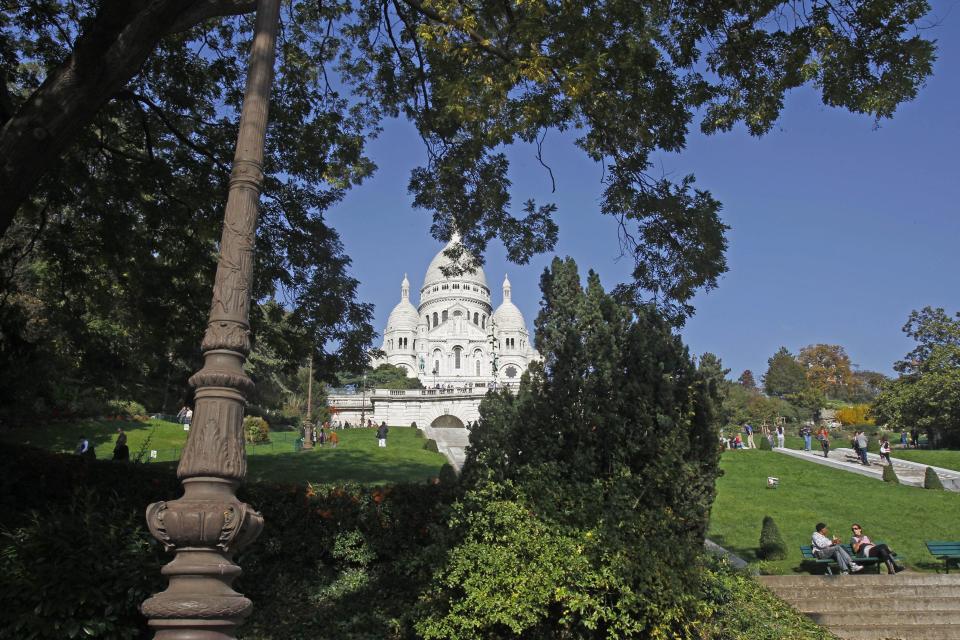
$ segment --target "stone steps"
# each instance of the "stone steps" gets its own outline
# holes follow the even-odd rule
[[[960,575],[905,573],[896,575],[794,576],[758,576],[758,580],[781,598],[844,640],[960,640]]]

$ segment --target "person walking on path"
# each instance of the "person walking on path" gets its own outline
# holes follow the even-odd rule
[[[784,428],[782,424],[777,424],[776,430],[777,446],[780,448],[785,448],[785,437]]]
[[[825,458],[829,456],[830,443],[829,439],[829,435],[826,427],[821,427],[817,435],[819,441]]]
[[[118,428],[116,433],[118,433],[113,452],[113,460],[119,460],[124,461],[129,460],[129,449],[127,445],[127,435],[122,428]]]
[[[887,566],[888,574],[894,574],[904,570],[904,566],[896,564],[893,558],[895,554],[888,548],[886,544],[873,544],[869,537],[864,534],[861,525],[854,523],[851,526],[852,534],[850,545],[856,555],[863,557],[877,557]]]
[[[892,466],[892,460],[890,455],[891,451],[891,446],[888,439],[885,436],[881,441],[879,451],[880,456],[882,460],[886,460],[888,465]]]
[[[744,427],[744,431],[746,436],[746,448],[755,449],[756,447],[754,440],[754,432],[753,428],[749,423],[745,423]]]
[[[841,573],[845,575],[851,572],[855,573],[862,570],[863,566],[855,563],[847,551],[841,546],[840,539],[835,536],[831,538],[826,523],[816,523],[815,531],[812,535],[811,543],[813,555],[818,558],[833,558],[839,566]]]
[[[804,441],[804,451],[812,451],[812,431],[809,425],[804,424],[800,429],[799,434],[803,437]]]
[[[387,437],[388,429],[387,425],[385,421],[383,421],[377,430],[376,434],[378,441],[378,446],[381,448],[386,448]]]
[[[870,465],[867,456],[868,439],[864,431],[859,431],[856,436],[857,449],[862,465]]]

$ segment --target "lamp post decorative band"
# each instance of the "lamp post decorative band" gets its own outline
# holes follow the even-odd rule
[[[263,527],[263,518],[254,508],[239,501],[234,493],[246,474],[243,420],[246,399],[254,385],[242,368],[250,349],[249,312],[258,206],[263,180],[262,166],[278,25],[280,0],[259,0],[236,151],[233,164],[208,324],[201,346],[205,365],[189,381],[196,391],[193,424],[177,472],[185,492],[178,500],[151,504],[146,511],[147,524],[154,537],[176,556],[161,571],[169,580],[168,588],[145,601],[141,607],[155,633],[154,640],[228,640],[233,638],[235,628],[252,610],[252,602],[232,589],[232,583],[242,570],[232,560],[236,552],[256,539]]]

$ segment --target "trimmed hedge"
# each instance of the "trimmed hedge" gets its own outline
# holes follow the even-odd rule
[[[895,484],[899,484],[899,479],[892,465],[885,465],[883,468],[882,477],[884,482]]]
[[[944,490],[944,487],[939,477],[932,467],[927,466],[925,470],[924,479],[924,489],[940,490]]]
[[[787,558],[787,548],[776,524],[771,516],[767,515],[763,520],[759,543],[758,557],[765,560],[781,560]]]
[[[428,439],[424,442],[423,449],[429,451],[436,453],[439,453],[438,445],[434,439]]]

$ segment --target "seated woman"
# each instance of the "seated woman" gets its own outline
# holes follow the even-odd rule
[[[868,536],[863,533],[861,525],[855,523],[851,525],[852,533],[850,544],[855,554],[861,557],[876,557],[886,564],[888,570],[888,574],[893,574],[904,570],[904,567],[895,563],[893,552],[884,544],[875,545]]]

